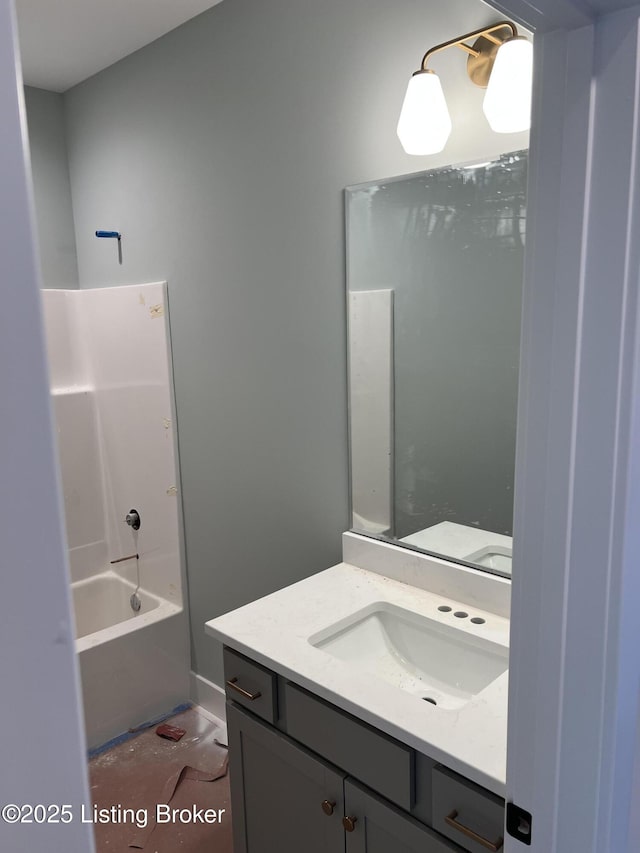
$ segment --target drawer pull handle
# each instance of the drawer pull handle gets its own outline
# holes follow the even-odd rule
[[[323,812],[328,816],[332,816],[336,802],[325,799],[321,805]]]
[[[488,840],[460,822],[456,819],[458,815],[458,811],[454,809],[445,819],[446,824],[494,853],[496,853],[502,848],[503,840],[501,835],[494,843]]]
[[[237,684],[237,677],[227,680],[226,685],[237,692],[245,698],[252,701],[258,698],[263,694],[259,691],[252,693],[244,689]]]
[[[357,821],[357,817],[347,816],[342,817],[342,824],[345,831],[349,832],[353,832],[355,829],[355,825]]]

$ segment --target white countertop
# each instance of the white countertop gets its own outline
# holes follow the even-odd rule
[[[501,796],[505,796],[508,672],[503,674],[461,708],[452,710],[436,707],[311,645],[308,638],[355,612],[375,603],[386,602],[507,647],[510,623],[506,618],[345,563],[342,563],[206,623],[207,633],[310,691]],[[443,604],[486,619],[484,624],[478,625],[437,610]]]

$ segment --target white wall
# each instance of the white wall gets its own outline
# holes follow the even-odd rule
[[[79,295],[84,312],[83,329],[85,346],[96,391],[105,482],[106,528],[111,560],[139,551],[142,584],[145,588],[174,603],[183,602],[181,573],[180,528],[181,501],[173,395],[167,295],[166,285],[159,283],[82,291]],[[123,518],[132,507],[139,511],[142,522],[136,537]],[[135,579],[135,561],[117,565],[116,571],[131,580]]]
[[[24,108],[11,0],[0,0],[0,171],[2,223],[0,233],[3,309],[0,313],[0,398],[2,402],[0,474],[3,490],[0,517],[2,592],[0,599],[0,729],[3,733],[0,803],[72,803],[77,819],[57,826],[0,822],[0,846],[3,851],[29,850],[35,853],[90,852],[94,849],[92,827],[79,821],[80,806],[89,802],[77,665],[71,625],[68,579],[41,316]]]
[[[178,605],[183,602],[180,534],[180,490],[173,397],[166,286],[162,283],[78,291],[45,290],[42,294],[47,332],[48,350],[65,507],[67,536],[74,581],[109,569],[109,562],[139,552],[142,587]],[[136,536],[123,519],[132,507],[139,511],[143,523]],[[134,581],[137,567],[134,560],[113,566],[116,572]]]

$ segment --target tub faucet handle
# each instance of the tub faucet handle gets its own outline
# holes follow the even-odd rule
[[[140,516],[137,510],[131,509],[125,518],[126,523],[135,531],[139,530],[141,523]]]

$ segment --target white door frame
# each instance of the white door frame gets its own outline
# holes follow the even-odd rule
[[[46,811],[45,817],[58,819],[59,823],[11,823],[12,810],[0,817],[0,849],[55,853],[94,851],[92,826],[82,822],[81,808],[89,802],[79,682],[69,595],[69,581],[40,307],[40,285],[36,259],[32,197],[21,71],[18,55],[13,0],[0,0],[0,268],[2,303],[0,314],[0,482],[3,488],[0,509],[0,563],[3,583],[0,595],[0,729],[2,733],[2,768],[0,774],[0,809],[6,806],[69,806],[64,812]]]
[[[536,30],[533,122],[531,141],[515,500],[507,785],[507,799],[532,814],[531,850],[540,853],[622,853],[640,850],[637,819],[632,825],[631,805],[635,762],[636,806],[638,810],[640,643],[640,411],[640,317],[638,312],[640,196],[638,173],[640,102],[639,6],[616,12],[625,3],[599,2],[601,15],[590,20],[589,8],[597,3],[538,0],[536,14],[525,0],[491,4]],[[527,850],[522,841],[506,838],[506,853]]]

